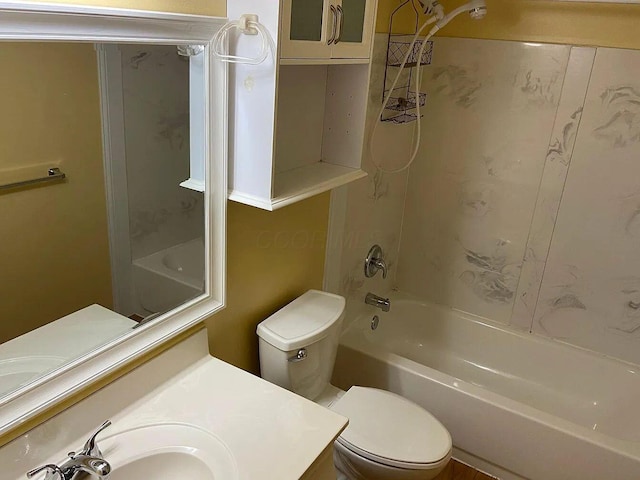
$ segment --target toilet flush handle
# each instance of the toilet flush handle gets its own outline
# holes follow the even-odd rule
[[[296,354],[293,356],[288,358],[288,361],[293,363],[301,361],[307,358],[307,353],[306,348],[303,348],[298,350]]]

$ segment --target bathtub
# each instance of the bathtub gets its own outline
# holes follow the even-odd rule
[[[165,312],[203,293],[204,289],[205,265],[205,250],[203,238],[197,238],[187,242],[173,246],[138,259],[133,260],[132,272],[135,291],[140,305],[149,313]]]
[[[353,314],[341,338],[333,380],[334,385],[346,389],[353,385],[372,386],[389,390],[415,401],[436,416],[449,430],[453,439],[455,457],[501,479],[566,480],[640,480],[640,375],[637,367],[600,356],[574,347],[526,333],[515,332],[469,314],[412,300],[399,295],[392,299],[391,312],[384,313],[369,307]],[[379,325],[374,331],[371,327],[373,315],[379,315]]]

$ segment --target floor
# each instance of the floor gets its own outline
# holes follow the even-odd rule
[[[443,472],[433,480],[495,480],[495,478],[493,477],[478,471],[471,467],[461,463],[455,460],[451,460]]]

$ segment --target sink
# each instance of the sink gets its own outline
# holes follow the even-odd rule
[[[184,424],[157,424],[127,430],[102,439],[99,442],[105,459],[110,463],[112,470],[109,480],[134,480],[138,479],[173,480],[182,478],[192,480],[233,480],[238,478],[237,466],[234,457],[224,442],[212,434],[196,427]]]

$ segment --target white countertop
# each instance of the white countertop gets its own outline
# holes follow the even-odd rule
[[[208,355],[206,330],[202,330],[169,350],[0,449],[0,463],[3,467],[2,479],[24,478],[25,471],[45,463],[60,462],[68,451],[81,447],[91,431],[108,418],[114,424],[100,436],[107,437],[132,427],[162,423],[185,423],[210,431],[227,445],[237,462],[239,479],[284,480],[298,480],[318,456],[340,433],[347,424],[347,419],[305,399]]]

